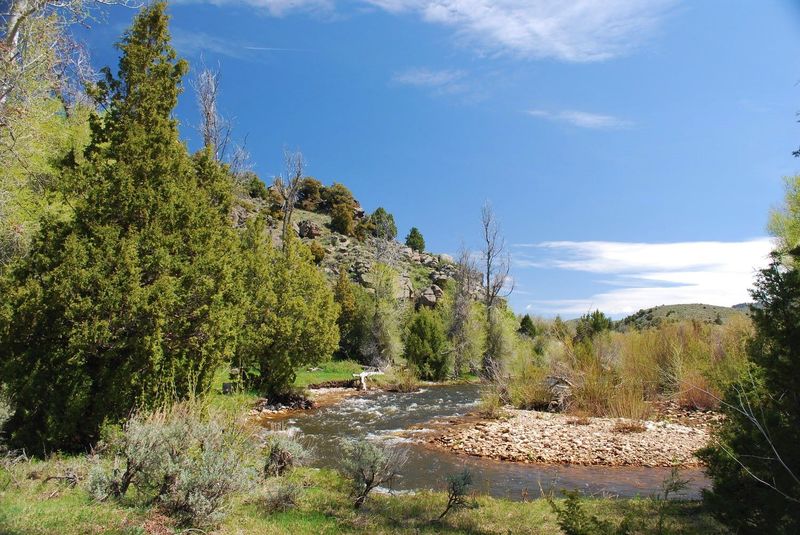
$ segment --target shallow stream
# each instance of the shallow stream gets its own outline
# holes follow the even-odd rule
[[[443,489],[446,476],[467,467],[472,471],[477,490],[485,494],[517,500],[539,497],[540,490],[580,489],[585,494],[629,497],[650,495],[658,492],[661,484],[671,471],[667,468],[540,465],[513,463],[460,455],[430,448],[411,439],[397,436],[399,432],[441,418],[446,419],[466,414],[475,408],[479,395],[479,385],[457,385],[453,386],[431,386],[414,393],[371,392],[359,396],[346,398],[333,405],[283,419],[286,428],[298,428],[314,447],[316,465],[322,467],[337,467],[340,461],[342,440],[358,437],[379,441],[388,441],[408,450],[408,460],[394,486],[394,490]],[[681,476],[691,482],[681,497],[696,498],[709,482],[700,468],[682,469]]]

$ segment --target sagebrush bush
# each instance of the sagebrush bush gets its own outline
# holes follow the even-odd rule
[[[257,494],[255,498],[255,502],[265,513],[282,512],[287,511],[295,506],[302,492],[302,487],[299,483],[283,478],[271,478]]]
[[[268,436],[265,443],[265,452],[264,475],[266,477],[282,476],[287,471],[296,466],[300,466],[307,462],[311,455],[308,449],[296,438],[281,432],[277,432]]]
[[[404,450],[370,442],[365,439],[344,442],[343,447],[342,474],[351,481],[354,500],[354,506],[357,510],[362,506],[370,492],[375,488],[382,485],[391,485],[408,458]]]
[[[134,415],[106,446],[107,464],[97,463],[91,471],[88,484],[89,493],[97,500],[124,497],[132,486],[137,490],[137,498],[149,503],[155,503],[182,525],[195,526],[213,526],[225,517],[227,501],[234,493],[250,489],[255,483],[255,444],[250,433],[235,422],[205,413],[199,408],[186,402],[166,409]]]
[[[505,416],[503,396],[502,395],[497,388],[490,388],[492,387],[482,390],[478,406],[478,414],[482,417],[488,419],[498,419]]]

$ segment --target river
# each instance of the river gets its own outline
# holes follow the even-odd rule
[[[281,425],[301,431],[314,450],[314,465],[321,467],[337,467],[340,461],[342,440],[359,437],[392,443],[408,450],[408,460],[394,486],[394,490],[443,489],[446,476],[467,467],[472,471],[476,488],[480,493],[517,500],[539,497],[540,490],[580,489],[584,494],[626,497],[645,496],[658,492],[661,484],[671,471],[667,468],[549,465],[519,464],[459,455],[430,448],[411,439],[397,436],[400,431],[438,419],[464,415],[475,408],[479,395],[479,385],[455,385],[451,386],[430,386],[413,393],[370,392],[359,396],[346,398],[333,405],[285,418]],[[681,472],[682,477],[689,480],[689,486],[680,497],[697,499],[708,481],[700,468],[686,469]]]

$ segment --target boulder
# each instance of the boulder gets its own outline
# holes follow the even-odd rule
[[[304,220],[299,223],[298,228],[298,235],[302,238],[307,238],[314,239],[322,235],[322,228],[317,224],[312,221],[308,220]]]
[[[423,290],[417,298],[417,306],[423,306],[431,308],[435,307],[438,299],[433,289],[430,287]]]

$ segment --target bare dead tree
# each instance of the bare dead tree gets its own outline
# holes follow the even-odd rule
[[[224,161],[232,131],[232,122],[220,114],[218,108],[218,98],[220,90],[221,70],[219,65],[213,69],[202,63],[202,67],[197,77],[189,83],[195,92],[197,105],[201,117],[201,121],[198,130],[202,137],[204,147],[210,147],[217,161]]]
[[[53,66],[57,71],[61,65],[74,63],[76,43],[66,44],[70,40],[65,30],[68,25],[79,22],[84,22],[92,17],[92,8],[99,6],[120,5],[130,7],[140,7],[143,3],[138,0],[5,0],[0,8],[0,74],[0,108],[4,107],[10,95],[29,71],[38,69],[47,58],[42,53],[33,57],[26,54],[27,40],[30,35],[26,33],[35,19],[43,20],[54,15],[60,36],[50,42],[56,53],[58,66]],[[75,64],[78,72],[82,72],[86,64],[80,57]]]
[[[289,231],[291,227],[291,220],[301,184],[304,175],[305,163],[302,152],[298,151],[291,151],[284,149],[284,162],[285,172],[284,176],[280,176],[275,179],[274,186],[282,201],[283,218],[281,235],[284,253],[287,249],[288,245]]]
[[[453,341],[454,364],[453,369],[454,374],[457,378],[462,375],[470,348],[469,329],[470,310],[473,299],[473,290],[479,283],[480,276],[471,252],[462,245],[459,253],[454,276],[455,284],[455,292],[452,304],[452,320],[449,331],[450,337]]]
[[[482,234],[483,240],[482,249],[484,296],[484,302],[486,309],[486,317],[490,338],[493,330],[495,318],[494,310],[500,298],[509,296],[513,290],[513,282],[510,277],[510,271],[511,261],[510,254],[506,249],[505,242],[491,204],[487,201],[482,208],[481,213]],[[483,364],[483,374],[488,374],[497,369],[495,352],[492,348],[493,344],[489,343],[484,355]]]

